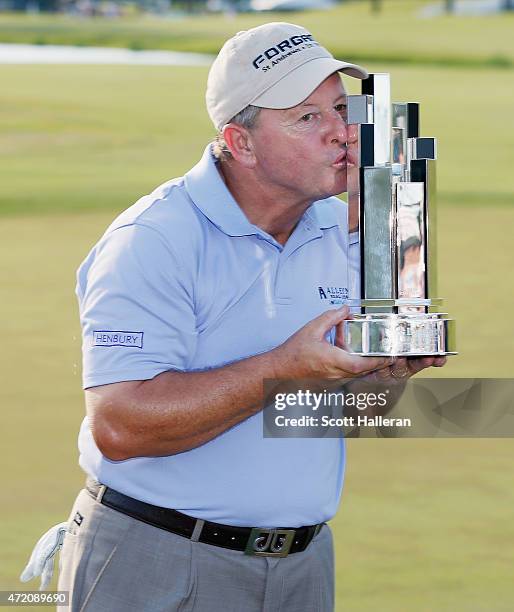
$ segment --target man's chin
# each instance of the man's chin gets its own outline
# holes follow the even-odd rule
[[[344,177],[338,176],[334,177],[333,174],[328,181],[323,182],[321,181],[317,184],[318,190],[316,200],[320,200],[325,199],[329,197],[341,195],[343,193],[347,192],[347,188],[346,173],[345,173]]]
[[[338,184],[336,183],[332,188],[326,197],[335,196],[337,196],[347,192],[347,186],[346,181],[343,182]]]

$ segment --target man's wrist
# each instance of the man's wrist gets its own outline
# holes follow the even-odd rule
[[[266,369],[270,374],[269,378],[277,380],[291,377],[287,370],[286,361],[282,345],[279,346],[262,355],[266,358],[267,365]]]

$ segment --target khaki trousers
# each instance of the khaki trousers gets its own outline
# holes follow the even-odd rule
[[[332,612],[334,608],[334,571],[332,537],[330,529],[326,524],[305,551],[280,558],[247,556],[243,553],[189,540],[139,521],[100,504],[86,490],[82,490],[73,506],[59,562],[59,590],[69,590],[71,606],[58,609],[76,612]]]

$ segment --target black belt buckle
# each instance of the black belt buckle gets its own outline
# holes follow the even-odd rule
[[[253,528],[251,531],[244,553],[248,555],[257,556],[284,557],[288,555],[295,536],[295,529],[275,529]]]

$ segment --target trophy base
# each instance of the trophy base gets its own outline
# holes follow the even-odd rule
[[[410,313],[406,314],[384,313],[374,313],[370,314],[355,314],[353,319],[343,321],[344,342],[348,353],[364,356],[428,356],[457,354],[455,339],[455,321],[447,318],[446,313]]]

